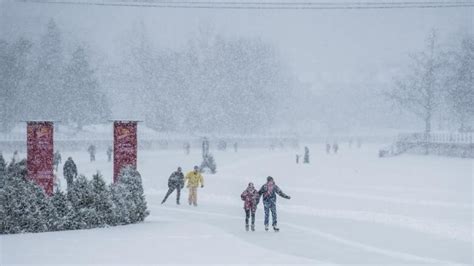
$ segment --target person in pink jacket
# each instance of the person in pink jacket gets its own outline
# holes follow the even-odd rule
[[[249,231],[249,219],[251,216],[251,230],[255,232],[255,214],[256,210],[259,200],[259,194],[257,190],[255,188],[253,183],[249,183],[247,188],[245,189],[241,195],[241,198],[244,202],[244,208],[246,217],[245,220],[245,225],[246,231]]]

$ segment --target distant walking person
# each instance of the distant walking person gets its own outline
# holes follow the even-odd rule
[[[255,188],[253,183],[249,183],[247,188],[245,189],[241,195],[241,198],[244,202],[244,208],[246,217],[245,220],[245,227],[246,231],[249,231],[249,220],[251,217],[251,230],[255,232],[255,214],[256,210],[259,200],[259,194],[258,192]]]
[[[95,161],[95,157],[96,149],[95,145],[91,145],[88,147],[88,151],[90,156],[90,160],[91,162]]]
[[[178,170],[173,172],[170,176],[168,180],[168,191],[165,196],[161,203],[161,204],[165,203],[170,194],[176,189],[177,191],[177,197],[176,202],[179,206],[180,202],[180,192],[181,190],[184,186],[184,175],[183,175],[181,167],[179,167],[176,169]]]
[[[68,157],[63,167],[63,174],[67,182],[67,189],[69,192],[71,188],[74,180],[77,176],[77,169],[76,165],[72,159],[72,157]]]
[[[59,165],[62,161],[61,154],[58,152],[60,151],[56,151],[53,156],[53,161],[55,168],[56,173],[58,170]]]
[[[110,145],[107,150],[108,163],[109,162],[111,162],[113,151],[112,147]]]
[[[194,166],[194,170],[186,174],[185,181],[186,179],[187,184],[187,188],[189,188],[189,196],[188,201],[189,205],[194,204],[192,205],[197,206],[197,189],[200,185],[202,189],[204,186],[204,182],[203,177],[199,171],[199,167],[198,166]]]
[[[12,161],[15,162],[19,162],[19,154],[17,150],[15,150],[13,154]]]
[[[189,142],[185,142],[187,143],[183,143],[185,144],[183,145],[187,156],[188,155],[190,154],[190,146]]]
[[[331,145],[328,143],[326,143],[326,153],[329,154],[330,154],[331,149]]]
[[[282,192],[280,188],[276,185],[272,177],[268,175],[267,179],[267,183],[263,185],[259,191],[258,190],[259,195],[263,198],[264,211],[265,215],[264,220],[265,230],[268,231],[269,221],[269,213],[271,210],[272,216],[272,224],[274,231],[279,231],[279,228],[277,226],[277,222],[276,199],[276,194],[286,199],[290,199],[291,197]]]
[[[337,143],[335,142],[333,145],[333,151],[336,155],[337,153],[339,148]]]
[[[304,163],[307,164],[310,162],[309,159],[309,149],[306,145],[304,148],[305,152],[304,150]]]

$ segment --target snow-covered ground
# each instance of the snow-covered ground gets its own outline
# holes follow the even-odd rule
[[[150,214],[145,223],[133,225],[100,229],[0,236],[0,265],[21,264],[204,264],[353,264],[366,265],[473,264],[473,242],[473,160],[427,156],[406,155],[381,159],[377,158],[377,145],[350,149],[343,144],[338,155],[326,155],[322,145],[311,145],[311,165],[294,164],[296,151],[253,149],[234,151],[213,151],[219,169],[216,175],[205,174],[205,187],[198,191],[198,207],[187,206],[187,190],[182,193],[182,205],[176,206],[174,193],[164,205],[159,205],[167,189],[167,177],[178,165],[187,171],[200,162],[200,150],[195,150],[188,156],[181,150],[155,151],[139,151],[139,170],[143,177]],[[260,188],[268,175],[272,175],[282,190],[291,196],[292,200],[278,199],[279,233],[263,231],[263,209],[261,204],[257,210],[257,232],[244,231],[244,215],[240,194],[251,180]],[[105,151],[99,151],[97,162],[89,163],[87,153],[63,153],[63,159],[73,156],[80,172],[90,176],[99,169],[110,182],[112,174],[112,163],[107,163]]]

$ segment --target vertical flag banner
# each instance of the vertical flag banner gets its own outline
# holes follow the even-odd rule
[[[27,169],[28,177],[44,189],[47,194],[51,196],[53,192],[53,183],[54,179],[53,168],[53,122],[49,121],[29,121],[27,124]]]
[[[123,167],[130,166],[137,167],[137,121],[115,121],[114,124],[114,183],[117,182],[118,175]]]

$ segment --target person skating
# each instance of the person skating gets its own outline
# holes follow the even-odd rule
[[[72,157],[68,157],[63,167],[63,174],[67,182],[67,189],[69,192],[72,187],[73,181],[77,176],[77,169],[76,165],[72,159]]]
[[[333,150],[334,154],[338,154],[337,153],[339,149],[338,143],[336,141],[333,145]]]
[[[176,189],[177,191],[177,197],[176,202],[179,206],[180,202],[180,192],[181,190],[184,186],[184,175],[183,175],[181,167],[179,167],[176,169],[178,170],[173,172],[170,176],[168,180],[168,191],[161,203],[161,204],[165,203],[170,194]]]
[[[91,162],[95,161],[95,157],[96,149],[95,145],[91,145],[88,147],[88,151],[90,156],[90,160]]]
[[[238,150],[238,143],[236,142],[235,141],[233,145],[234,149],[234,152],[237,152]]]
[[[113,151],[112,147],[110,145],[107,150],[108,163],[109,162],[111,162]]]
[[[251,218],[251,230],[255,232],[255,214],[256,210],[259,200],[259,194],[257,190],[255,188],[253,183],[249,183],[247,188],[245,189],[241,195],[241,198],[244,202],[244,208],[246,217],[245,220],[245,225],[246,231],[249,231],[249,218]]]
[[[197,189],[200,185],[202,189],[204,186],[204,182],[203,177],[199,171],[199,167],[198,166],[194,166],[194,170],[186,174],[185,179],[187,186],[185,187],[189,188],[189,196],[188,201],[189,205],[194,204],[192,205],[197,206]]]
[[[271,210],[272,216],[272,226],[275,231],[279,231],[279,228],[277,226],[277,222],[276,199],[276,194],[286,199],[290,199],[291,197],[282,192],[280,188],[276,185],[272,177],[268,175],[267,179],[267,183],[263,185],[259,191],[258,190],[259,195],[263,198],[264,211],[265,215],[264,220],[265,230],[268,231],[269,221],[269,213]]]
[[[310,160],[309,162],[310,159],[308,158],[310,157],[309,153],[309,149],[306,145],[304,148],[304,162],[305,164],[309,164]]]
[[[14,162],[18,162],[20,161],[19,156],[19,154],[17,150],[15,150],[13,154],[12,161]]]
[[[190,153],[190,146],[189,142],[185,142],[187,143],[184,143],[183,147],[184,147],[186,155],[189,155]]]
[[[53,161],[55,168],[56,173],[58,170],[59,165],[62,161],[61,154],[58,152],[60,151],[56,151],[53,156]]]

